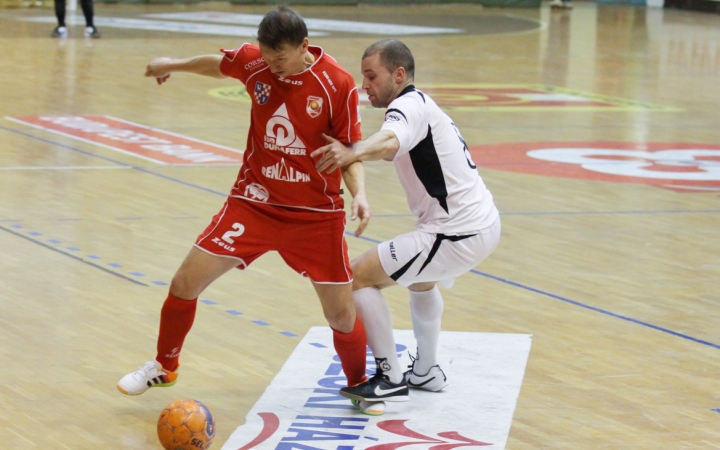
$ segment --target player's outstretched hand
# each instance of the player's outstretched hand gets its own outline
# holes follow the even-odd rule
[[[323,134],[323,138],[329,143],[312,152],[310,156],[314,158],[320,156],[320,159],[316,162],[316,167],[319,172],[327,171],[328,174],[337,169],[348,165],[355,161],[355,156],[350,145],[348,146],[337,140],[327,135]]]
[[[145,74],[143,75],[146,77],[151,77],[155,78],[159,86],[169,79],[171,71],[170,68],[171,59],[166,57],[161,57],[153,60],[147,65]]]
[[[354,234],[357,238],[364,232],[372,215],[371,209],[364,192],[363,193],[359,193],[353,198],[352,205],[352,211],[351,220],[355,220],[359,217],[360,222]]]

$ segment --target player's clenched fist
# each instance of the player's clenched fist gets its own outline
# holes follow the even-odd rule
[[[168,80],[170,76],[172,59],[165,57],[161,57],[153,60],[147,65],[145,75],[147,77],[151,77],[156,78],[158,85],[162,84]]]

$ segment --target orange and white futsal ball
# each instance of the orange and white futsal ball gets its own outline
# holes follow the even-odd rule
[[[215,436],[215,421],[209,409],[199,401],[188,399],[180,399],[167,406],[160,415],[157,425],[158,436],[161,443],[166,450],[207,450],[211,445]]]

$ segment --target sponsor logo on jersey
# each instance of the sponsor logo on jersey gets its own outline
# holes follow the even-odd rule
[[[323,71],[322,73],[328,82],[333,92],[337,92],[337,89],[334,84],[332,80],[326,71]]]
[[[322,97],[310,96],[307,98],[306,111],[311,118],[315,118],[319,116],[322,111],[323,101]]]
[[[392,113],[387,114],[385,118],[386,121],[394,122],[395,121],[400,121],[401,119],[401,117],[397,114],[393,112],[390,112]]]
[[[288,155],[298,155],[302,156],[306,155],[306,146],[302,140],[296,135],[294,127],[290,120],[286,105],[283,103],[266,125],[266,134],[264,138],[264,148],[271,151],[279,151]]]
[[[248,63],[243,67],[247,70],[249,70],[263,63],[264,63],[264,59],[261,57],[258,58]]]
[[[276,180],[292,182],[310,182],[311,178],[309,175],[295,170],[292,166],[288,166],[283,157],[281,161],[272,166],[264,167],[262,169],[262,173],[265,177]]]
[[[257,183],[252,183],[247,185],[245,189],[245,194],[244,192],[245,197],[261,201],[266,203],[269,198],[269,193],[267,189],[263,186]]]
[[[270,94],[271,86],[263,83],[258,80],[255,85],[254,93],[254,97],[257,103],[260,105],[267,103]]]
[[[278,75],[279,79],[279,81],[289,84],[298,86],[303,84],[303,81],[298,80],[294,80],[288,79],[280,75]]]

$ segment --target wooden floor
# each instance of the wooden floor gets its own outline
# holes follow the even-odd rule
[[[163,166],[89,143],[0,119],[0,449],[156,449],[155,422],[161,408],[178,397],[194,397],[208,404],[216,415],[220,443],[239,425],[299,341],[279,333],[285,330],[301,336],[312,326],[326,324],[311,286],[273,255],[264,256],[244,272],[227,275],[202,294],[217,304],[199,304],[197,321],[183,352],[183,378],[177,386],[135,399],[120,395],[114,386],[119,378],[153,356],[159,312],[169,281],[196,236],[221,206],[238,167]],[[533,342],[506,449],[720,449],[720,189],[677,190],[644,183],[542,175],[477,163],[502,215],[503,235],[499,249],[473,273],[461,277],[452,290],[445,290],[445,330],[533,334]],[[474,108],[450,110],[469,146],[548,142],[624,142],[641,151],[651,143],[720,145],[720,15],[577,3],[573,11],[490,9],[468,6],[422,6],[411,10],[373,6],[328,8],[298,7],[306,17],[462,27],[467,33],[402,37],[416,55],[418,87],[446,84],[504,84],[553,86],[630,101],[626,108]],[[80,27],[71,28],[72,38],[60,41],[48,38],[53,24],[18,20],[52,15],[50,10],[1,10],[0,15],[0,118],[64,114],[106,115],[241,150],[247,133],[249,105],[207,95],[211,89],[237,86],[237,82],[178,75],[161,88],[142,76],[146,62],[156,56],[190,56],[238,46],[245,38],[101,27],[102,40],[83,40]],[[348,238],[352,256],[382,241],[414,227],[391,164],[367,164],[369,198],[376,214],[363,239]],[[359,63],[362,50],[381,36],[334,33],[311,39],[331,54],[360,81]],[[262,14],[266,7],[209,3],[189,6],[96,5],[97,17],[136,17],[148,13],[214,10]],[[387,291],[397,328],[411,328],[406,291],[396,288]],[[363,109],[364,134],[377,131],[383,112]]]

